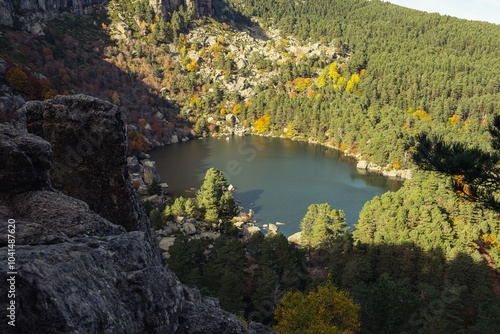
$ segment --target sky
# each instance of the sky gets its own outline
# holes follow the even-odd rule
[[[500,0],[385,0],[387,1],[401,6],[426,11],[431,13],[436,12],[445,15],[449,15],[467,19],[485,21],[497,24],[500,24]]]

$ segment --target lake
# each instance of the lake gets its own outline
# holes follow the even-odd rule
[[[328,203],[332,209],[343,210],[349,226],[353,226],[359,218],[359,213],[367,201],[388,191],[395,191],[401,186],[401,182],[390,180],[382,175],[370,173],[360,173],[356,168],[356,161],[335,150],[316,144],[285,139],[254,136],[238,137],[206,138],[157,148],[151,152],[151,159],[156,161],[158,172],[162,178],[162,182],[168,182],[170,194],[174,196],[194,197],[196,191],[202,184],[207,169],[213,167],[222,171],[228,182],[235,187],[234,198],[240,202],[244,212],[253,209],[258,225],[280,222],[286,224],[279,227],[279,231],[288,236],[300,230],[300,222],[306,213],[310,204]]]

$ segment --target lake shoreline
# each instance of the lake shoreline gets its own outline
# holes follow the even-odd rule
[[[321,142],[309,137],[300,137],[298,136],[294,137],[283,134],[273,134],[273,130],[269,133],[259,133],[250,128],[241,127],[231,128],[229,132],[227,132],[228,127],[223,132],[212,135],[209,137],[219,138],[225,136],[239,136],[253,135],[263,137],[287,139],[294,141],[306,142],[323,146],[334,150],[340,152],[344,155],[356,159],[357,163],[356,167],[360,172],[364,171],[368,173],[372,173],[381,174],[386,177],[399,181],[407,180],[412,178],[412,169],[401,169],[395,170],[389,164],[385,167],[364,160],[360,153],[353,153],[348,150],[342,150],[334,145],[326,142]],[[238,135],[234,133],[242,134],[243,135]]]
[[[230,184],[236,187],[235,198],[240,201],[244,211],[253,209],[259,226],[266,224],[286,223],[279,227],[279,231],[288,236],[300,230],[297,225],[306,213],[308,205],[316,203],[330,203],[334,207],[345,212],[347,222],[351,227],[359,218],[359,213],[365,203],[376,196],[380,196],[387,191],[396,191],[402,184],[402,180],[391,180],[377,173],[360,173],[350,157],[337,150],[322,146],[310,145],[304,140],[284,140],[276,136],[250,136],[218,137],[210,137],[184,143],[184,145],[170,145],[152,151],[152,160],[156,161],[158,171],[168,184],[170,193],[181,196],[189,196],[200,186],[203,172],[208,168],[213,167],[223,172]]]

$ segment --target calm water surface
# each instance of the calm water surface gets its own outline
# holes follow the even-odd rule
[[[306,213],[309,205],[316,203],[328,203],[332,208],[344,211],[348,225],[353,226],[359,218],[359,213],[367,201],[388,191],[396,191],[402,184],[376,174],[361,175],[355,167],[355,161],[342,155],[338,152],[315,144],[294,141],[287,139],[247,136],[248,137],[214,138],[208,138],[157,148],[151,154],[152,158],[157,164],[157,169],[163,181],[168,183],[171,194],[176,196],[193,197],[196,191],[202,184],[206,170],[213,167],[223,171],[226,178],[235,188],[234,197],[240,201],[245,211],[253,209],[256,214],[254,218],[260,224],[281,222],[286,224],[279,227],[279,231],[288,236],[300,230],[300,222]]]

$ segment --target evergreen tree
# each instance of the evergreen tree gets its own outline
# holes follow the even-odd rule
[[[151,225],[155,230],[160,229],[163,225],[162,219],[161,218],[161,214],[159,210],[158,209],[154,209],[149,213],[149,217],[151,224]]]
[[[171,214],[175,216],[185,216],[185,205],[186,203],[183,197],[182,196],[177,198],[176,198],[170,209]]]
[[[231,218],[235,216],[238,212],[238,209],[231,193],[226,190],[228,185],[222,173],[214,168],[212,168],[207,171],[204,182],[197,194],[196,200],[199,209],[204,216],[206,221],[210,223],[217,223],[221,218],[224,226],[228,225]]]
[[[303,244],[310,248],[317,248],[324,244],[328,241],[346,232],[347,226],[345,220],[343,211],[339,210],[331,209],[329,205],[325,203],[326,204],[313,204],[308,207],[308,211],[303,219],[301,223],[302,237]]]
[[[186,218],[194,218],[195,216],[195,206],[193,200],[190,198],[188,198],[185,202],[184,209]]]
[[[162,194],[162,189],[159,183],[156,179],[157,178],[153,178],[153,180],[150,185],[149,184],[147,188],[148,192],[148,195],[153,196],[151,195],[156,195],[161,196]]]

